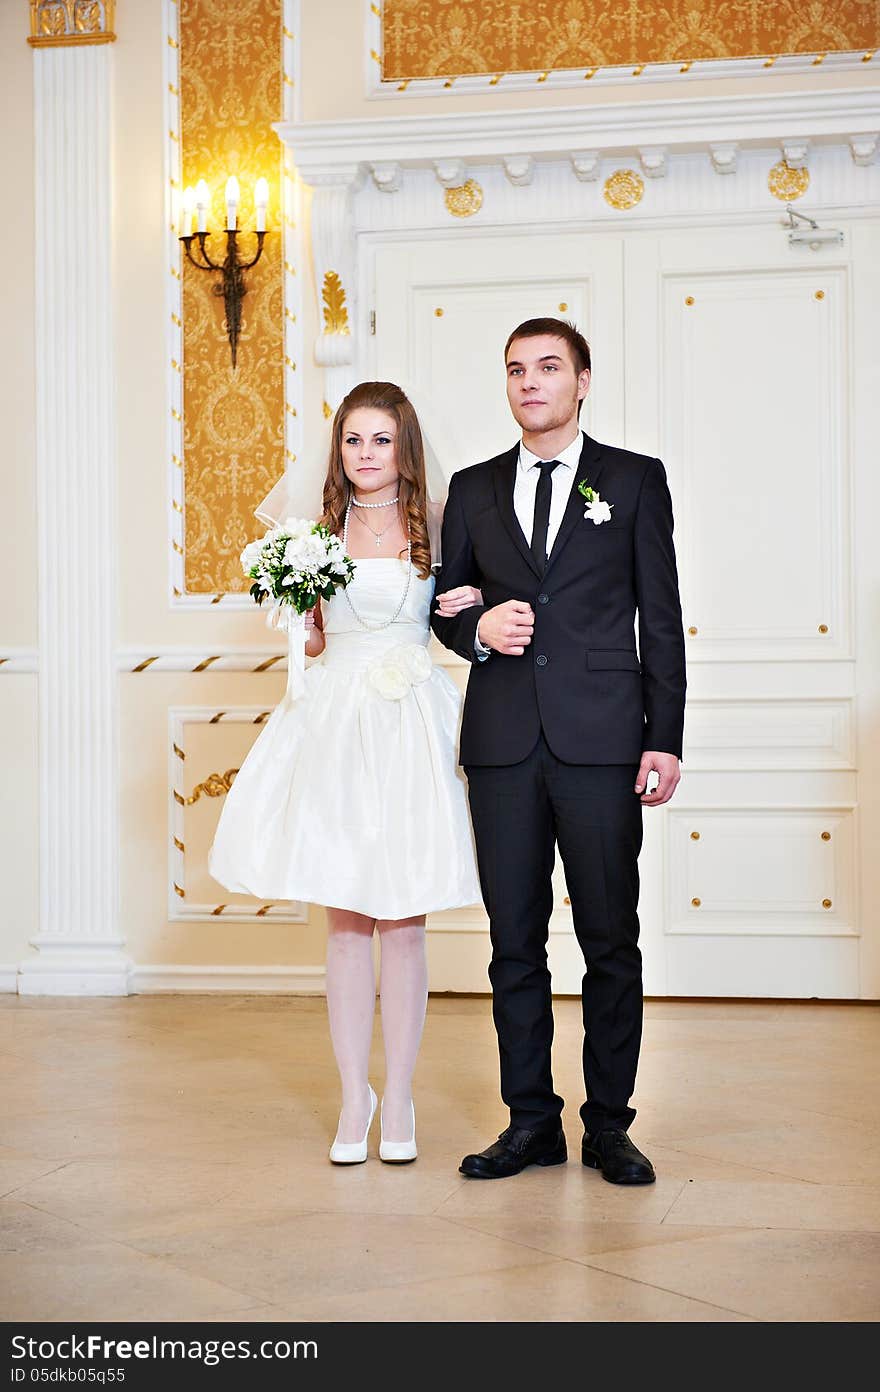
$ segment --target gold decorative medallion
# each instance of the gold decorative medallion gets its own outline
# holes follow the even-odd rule
[[[481,186],[476,180],[468,179],[463,185],[446,188],[444,197],[445,205],[450,214],[456,217],[468,217],[479,211],[483,202],[483,191]]]
[[[350,331],[345,289],[338,274],[334,271],[325,272],[322,291],[324,332],[349,336]]]
[[[35,47],[63,46],[114,42],[115,0],[30,0],[30,21],[31,33],[27,42]]]
[[[800,197],[807,191],[810,181],[808,168],[791,168],[783,159],[772,167],[768,175],[768,187],[771,194],[781,201],[788,202]]]
[[[629,169],[622,169],[616,171],[606,179],[603,189],[604,198],[609,205],[618,210],[631,209],[639,204],[644,194],[644,181],[636,171]]]

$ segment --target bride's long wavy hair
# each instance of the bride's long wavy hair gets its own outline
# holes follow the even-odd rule
[[[396,426],[396,462],[399,474],[398,512],[402,527],[410,534],[413,565],[421,579],[431,575],[431,557],[427,525],[427,495],[423,441],[415,410],[403,391],[391,382],[367,382],[359,383],[341,402],[333,422],[328,468],[323,491],[323,514],[321,520],[333,534],[341,535],[345,512],[351,497],[352,486],[344,471],[341,448],[346,419],[356,409],[374,409],[384,411],[392,417]]]

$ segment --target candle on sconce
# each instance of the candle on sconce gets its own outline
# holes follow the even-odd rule
[[[184,192],[182,201],[181,224],[181,236],[188,237],[193,236],[193,220],[196,198],[195,191],[189,185]]]
[[[207,231],[207,211],[210,200],[210,196],[206,180],[202,179],[197,182],[195,193],[195,201],[197,213],[197,229],[200,234]]]
[[[256,218],[256,232],[262,232],[266,231],[266,213],[268,201],[268,181],[263,177],[256,179],[254,194],[254,198]]]
[[[236,230],[237,224],[237,213],[240,196],[239,182],[233,174],[227,181],[225,194],[227,207],[227,230]]]

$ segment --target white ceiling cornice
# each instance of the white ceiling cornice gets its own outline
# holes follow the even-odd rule
[[[428,168],[434,161],[455,158],[475,163],[495,160],[507,154],[549,158],[569,156],[572,151],[587,149],[604,154],[636,153],[641,146],[663,147],[680,152],[706,149],[710,143],[735,142],[742,146],[766,145],[799,138],[822,142],[843,142],[853,135],[880,129],[880,88],[706,98],[697,97],[532,109],[441,114],[418,117],[396,116],[348,121],[280,122],[272,127],[290,150],[300,175],[307,183],[345,167],[382,163]]]

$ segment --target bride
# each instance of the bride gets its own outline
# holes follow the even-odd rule
[[[400,1163],[417,1158],[412,1082],[427,1003],[425,914],[479,902],[480,894],[464,788],[455,760],[461,698],[449,675],[432,664],[427,649],[433,588],[431,541],[438,552],[438,507],[427,499],[424,446],[417,416],[405,393],[391,383],[364,382],[347,394],[334,417],[320,519],[341,538],[356,567],[352,582],[306,616],[307,655],[320,658],[306,670],[304,694],[292,700],[291,686],[252,747],[227,796],[209,858],[210,874],[230,891],[324,904],[328,928],[326,984],[330,1031],[342,1087],[342,1111],[329,1159],[338,1164],[362,1163],[378,1099],[367,1077],[375,1004],[372,938],[378,932],[381,949],[380,996],[386,1072],[381,1111],[380,1159]],[[479,591],[465,586],[440,598],[440,613],[450,616],[481,599]],[[289,512],[272,505],[274,490],[257,514],[274,523]]]

